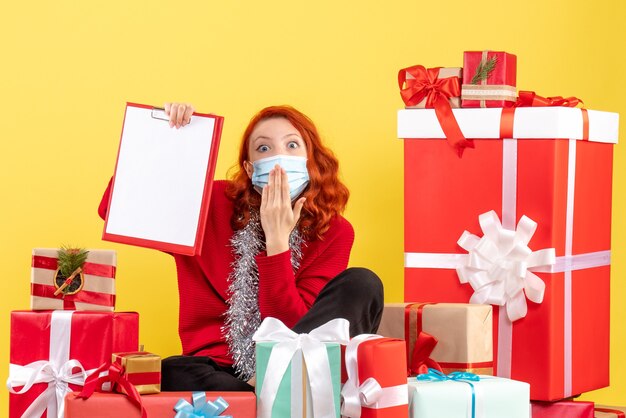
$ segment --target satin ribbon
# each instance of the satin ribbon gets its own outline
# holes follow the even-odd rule
[[[347,344],[349,339],[349,322],[342,318],[334,319],[306,334],[297,334],[288,328],[279,320],[275,318],[267,317],[253,336],[254,342],[278,342],[273,347],[269,358],[259,398],[259,405],[258,418],[270,418],[279,385],[282,380],[293,357],[301,351],[307,370],[311,389],[314,417],[336,417],[330,365],[324,342]]]
[[[76,310],[76,302],[113,307],[115,304],[116,295],[90,291],[82,290],[77,293],[70,295],[61,295],[55,296],[54,293],[56,290],[55,286],[44,285],[36,283],[31,283],[31,295],[33,296],[58,299],[63,299],[63,309]]]
[[[430,368],[427,373],[418,375],[416,380],[423,381],[453,381],[468,384],[471,388],[471,417],[475,418],[476,414],[476,395],[474,386],[472,382],[480,381],[480,377],[475,374],[467,372],[454,372],[447,375],[439,371]]]
[[[345,354],[346,369],[348,378],[341,391],[343,402],[341,408],[341,414],[346,417],[353,418],[359,418],[362,413],[362,407],[374,409],[380,409],[404,405],[408,404],[408,389],[406,384],[382,388],[377,380],[372,377],[366,379],[363,383],[359,384],[358,370],[358,349],[360,344],[364,342],[382,338],[380,335],[363,334],[354,338],[348,343]]]
[[[116,267],[111,265],[87,262],[85,262],[83,266],[83,273],[87,275],[93,275],[115,279]],[[32,261],[32,267],[52,270],[56,270],[58,267],[58,258],[42,256],[33,256]]]
[[[545,97],[539,96],[533,91],[520,91],[518,98],[515,104],[516,107],[539,107],[554,106],[575,107],[580,104],[584,104],[582,100],[573,96],[565,98],[561,96]]]
[[[134,385],[130,383],[126,376],[124,368],[120,365],[116,363],[109,364],[104,363],[87,379],[81,392],[78,396],[80,398],[88,399],[96,389],[101,388],[104,383],[109,382],[113,385],[116,385],[124,390],[131,402],[137,406],[141,411],[141,418],[147,418],[147,413],[143,405],[141,398]]]
[[[460,157],[466,147],[473,148],[473,143],[465,138],[453,114],[449,99],[461,96],[460,83],[459,77],[438,78],[440,67],[428,69],[420,65],[416,65],[399,71],[398,80],[401,96],[407,106],[413,106],[424,100],[426,108],[434,108],[436,115],[449,144],[455,149]],[[407,79],[406,74],[413,75],[413,79]]]
[[[503,108],[502,111],[500,126],[500,138],[514,138],[513,130],[514,126],[514,121],[515,109],[518,107],[575,107],[580,104],[584,104],[582,100],[572,96],[565,98],[561,96],[548,97],[546,98],[538,95],[532,91],[520,91],[519,96],[515,104],[510,108]],[[581,114],[583,121],[583,130],[581,139],[585,141],[589,141],[589,119],[587,109],[581,108]]]
[[[225,418],[233,418],[229,415],[222,416],[220,414],[226,410],[229,406],[228,402],[221,397],[219,397],[214,401],[207,401],[205,392],[194,392],[192,395],[192,404],[183,398],[179,399],[174,408],[176,412],[175,418],[208,418],[221,416]]]
[[[614,409],[606,408],[600,408],[596,407],[595,410],[596,411],[600,412],[607,413],[615,414],[616,417],[614,418],[626,418],[626,414],[622,411]]]
[[[412,352],[411,361],[409,369],[410,375],[417,375],[426,373],[428,369],[434,369],[442,372],[442,368],[438,362],[429,357],[431,354],[438,342],[437,338],[423,331],[419,333]]]
[[[526,298],[536,303],[542,303],[546,284],[531,271],[535,268],[552,265],[556,262],[555,248],[533,251],[527,246],[537,227],[537,223],[524,215],[520,220],[515,231],[503,228],[495,210],[479,215],[479,222],[484,235],[481,239],[465,230],[458,241],[459,246],[468,251],[469,255],[467,264],[457,269],[460,282],[470,284],[474,290],[469,303],[505,306],[509,319],[513,322],[526,316],[527,310]]]
[[[49,360],[42,360],[33,362],[24,366],[10,364],[10,376],[7,381],[7,388],[13,394],[23,394],[29,391],[33,385],[40,383],[47,383],[49,387],[35,399],[23,414],[21,418],[40,418],[46,411],[49,418],[53,417],[64,418],[64,397],[72,391],[68,384],[83,386],[86,379],[96,370],[86,370],[78,360],[69,359],[71,336],[71,324],[73,311],[53,311],[51,316],[50,331],[50,345]],[[74,374],[73,369],[80,369]],[[19,391],[15,388],[23,386]]]
[[[407,354],[408,376],[425,373],[428,368],[433,368],[442,371],[440,365],[434,360],[429,357],[438,342],[435,337],[422,331],[423,315],[423,309],[428,305],[437,303],[414,303],[405,305],[404,315],[406,350]],[[416,310],[416,320],[415,327],[411,326],[411,311]],[[410,346],[412,341],[414,341],[412,351]]]

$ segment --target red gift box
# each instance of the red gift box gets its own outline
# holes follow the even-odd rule
[[[392,418],[408,416],[408,398],[406,352],[406,346],[404,340],[381,337],[376,335],[365,334],[356,337],[351,340],[346,349],[345,361],[348,378],[342,389],[342,416],[351,417],[360,416],[364,418]]]
[[[11,316],[10,363],[10,374],[8,383],[16,393],[11,393],[9,399],[9,418],[18,418],[28,410],[32,417],[48,416],[57,418],[57,408],[62,408],[64,395],[73,390],[80,390],[87,376],[104,363],[110,362],[112,352],[136,351],[138,347],[138,313],[91,312],[85,311],[13,311]]]
[[[497,375],[531,383],[531,400],[555,400],[608,385],[609,357],[609,295],[612,161],[613,143],[617,142],[618,114],[571,108],[544,107],[507,109],[457,109],[455,115],[466,137],[474,139],[476,148],[459,159],[447,146],[432,110],[399,110],[398,133],[401,138],[431,138],[405,140],[405,301],[426,300],[434,302],[483,302],[501,305],[510,296],[511,303],[494,312],[494,357]],[[549,253],[536,251],[555,248],[557,264],[538,268],[544,271],[506,281],[490,281],[492,272],[475,269],[469,279],[480,291],[460,282],[456,269],[467,274],[468,263],[479,264],[486,259],[479,254],[470,255],[456,243],[464,230],[483,236],[478,220],[480,215],[493,210],[508,231],[516,230],[516,221],[524,219],[516,235],[501,228],[497,222],[487,226],[487,237],[504,232],[502,244],[507,245],[509,239],[522,240],[516,250],[525,257],[530,249],[536,253],[527,262],[536,262],[535,257]],[[504,270],[504,279],[517,272],[514,267],[525,273],[528,265],[504,258],[488,261],[494,272]],[[523,316],[526,305],[522,286],[527,284],[526,295],[538,302],[541,298],[540,279],[546,283],[542,303],[528,303],[527,314],[512,325],[508,315]],[[533,236],[531,223],[523,215],[539,223]],[[476,241],[478,237],[464,236]]]
[[[57,249],[37,248],[33,250],[31,277],[31,310],[52,310],[56,309],[113,311],[115,306],[115,296],[116,252],[112,250],[89,250],[87,260],[82,268],[82,272],[73,280],[81,285],[73,292],[55,294],[60,286],[57,280],[58,264]]]
[[[461,91],[462,107],[468,108],[475,107],[511,107],[517,100],[516,88],[516,56],[505,52],[491,51],[465,51],[464,55],[463,78]],[[492,71],[488,72],[488,77],[478,80],[479,67],[483,69],[489,65],[493,66]]]
[[[594,418],[594,402],[588,402],[561,401],[557,402],[539,402],[533,401],[531,404],[531,414],[532,418],[561,418],[565,417],[570,418]]]
[[[110,393],[95,393],[88,399],[77,398],[78,393],[69,393],[65,399],[65,418],[109,418],[113,416],[128,418],[141,418],[141,411],[125,395]],[[162,392],[161,393],[141,396],[142,402],[149,418],[171,418],[175,415],[174,407],[181,398],[192,404],[192,392]],[[214,401],[221,396],[229,405],[221,415],[228,415],[238,418],[256,418],[256,398],[253,392],[206,392],[207,401]]]

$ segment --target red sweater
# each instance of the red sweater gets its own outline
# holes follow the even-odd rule
[[[224,325],[224,314],[227,308],[228,290],[228,279],[234,259],[230,243],[233,232],[230,221],[233,210],[233,204],[224,193],[229,182],[221,180],[214,183],[204,238],[202,254],[198,256],[188,256],[173,254],[177,268],[179,295],[179,334],[184,354],[209,356],[222,365],[229,365],[233,363],[220,328]],[[329,229],[321,240],[306,242],[302,249],[302,257],[298,271],[294,275],[290,250],[271,256],[262,253],[256,257],[259,274],[259,292],[258,299],[261,317],[277,317],[290,328],[307,312],[322,289],[330,280],[346,269],[355,234],[350,222],[339,216],[332,220]],[[111,185],[110,181],[99,207],[99,214],[104,220],[108,206]]]

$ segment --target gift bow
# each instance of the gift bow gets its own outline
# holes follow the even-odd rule
[[[40,418],[47,409],[48,417],[55,417],[62,418],[64,414],[64,397],[72,391],[68,384],[83,385],[88,376],[95,370],[86,371],[78,360],[69,360],[58,367],[53,362],[41,360],[22,366],[10,364],[10,375],[7,381],[8,390],[14,394],[23,394],[29,391],[34,384],[43,383],[48,383],[48,388],[36,398],[23,414],[21,418]],[[76,368],[81,371],[75,373],[71,372]],[[23,386],[18,392],[14,389]]]
[[[435,369],[442,372],[440,365],[434,360],[430,358],[431,354],[438,342],[437,338],[425,332],[421,331],[418,336],[414,346],[411,358],[411,363],[409,366],[409,375],[417,375],[427,373],[428,369]]]
[[[141,411],[141,418],[147,418],[147,413],[143,404],[139,393],[134,385],[130,383],[122,366],[116,363],[112,363],[110,364],[104,363],[85,381],[84,388],[78,396],[80,398],[88,399],[96,389],[101,387],[105,382],[111,382],[111,388],[114,384],[124,389],[128,397]]]
[[[302,353],[307,369],[313,402],[314,417],[335,417],[335,410],[331,372],[328,356],[324,342],[334,342],[347,345],[349,337],[349,322],[342,318],[334,319],[306,334],[297,334],[288,328],[279,320],[275,318],[268,317],[262,323],[253,336],[253,341],[278,342],[272,349],[268,362],[259,399],[259,409],[258,416],[262,418],[271,417],[272,408],[277,395],[279,385],[293,357],[299,349]]]
[[[476,398],[474,386],[472,382],[480,381],[480,376],[469,372],[453,372],[447,375],[435,369],[429,369],[427,373],[418,375],[416,380],[423,381],[454,381],[468,384],[471,389],[471,417],[475,418],[476,412]]]
[[[461,94],[460,81],[458,77],[438,78],[440,67],[427,69],[423,66],[417,65],[401,70],[398,75],[398,80],[402,98],[407,106],[413,106],[426,99],[426,108],[435,108],[435,113],[449,144],[454,147],[461,157],[465,147],[473,148],[473,143],[465,138],[453,114],[449,101],[453,97],[459,97]],[[413,79],[407,79],[406,74],[412,75]]]
[[[554,264],[556,260],[554,248],[532,251],[527,245],[536,230],[537,223],[523,215],[514,231],[503,228],[494,210],[479,216],[479,222],[484,235],[481,239],[465,230],[457,243],[469,253],[467,264],[456,269],[461,283],[470,283],[474,291],[469,303],[505,306],[509,320],[514,321],[525,316],[527,312],[526,297],[536,303],[542,303],[546,284],[531,270]]]
[[[520,91],[515,107],[545,107],[552,106],[575,107],[579,104],[583,104],[582,100],[572,96],[565,98],[561,96],[555,96],[546,98],[538,95],[533,91]]]
[[[214,401],[207,401],[205,392],[195,392],[191,394],[193,405],[183,398],[179,399],[174,408],[176,412],[175,418],[204,418],[217,417],[229,407],[228,402],[221,397],[219,397]],[[229,415],[222,417],[226,418],[233,418]]]
[[[347,346],[345,356],[346,369],[348,378],[342,389],[341,393],[343,400],[341,411],[342,416],[353,418],[357,418],[361,416],[363,406],[375,409],[379,409],[408,404],[408,390],[406,384],[399,385],[391,387],[382,388],[376,379],[372,377],[366,379],[363,383],[359,385],[358,369],[358,348],[360,344],[366,341],[383,338],[379,335],[363,334],[352,339]]]

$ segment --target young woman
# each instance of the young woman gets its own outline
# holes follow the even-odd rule
[[[323,145],[316,128],[308,117],[290,106],[276,106],[263,109],[253,117],[243,135],[236,170],[230,181],[215,181],[213,188],[202,254],[198,256],[173,255],[177,269],[179,293],[179,333],[184,354],[163,360],[162,389],[168,391],[254,390],[247,381],[254,376],[255,359],[252,335],[265,317],[276,317],[298,333],[308,332],[334,318],[347,318],[350,322],[350,334],[373,333],[377,330],[383,308],[383,289],[379,278],[366,268],[347,268],[354,237],[353,227],[341,216],[350,194],[338,177],[338,162],[330,150]],[[189,104],[167,103],[165,107],[172,128],[179,129],[190,123],[194,108]],[[111,186],[110,182],[99,208],[100,217],[105,217]]]

